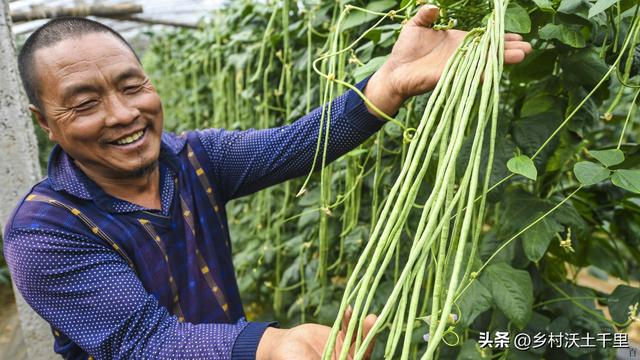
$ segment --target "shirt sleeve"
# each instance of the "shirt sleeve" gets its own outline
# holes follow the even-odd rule
[[[259,130],[229,131],[221,129],[208,129],[197,133],[212,167],[214,181],[219,185],[223,202],[246,195],[280,182],[306,174],[311,170],[316,151],[321,124],[323,128],[322,134],[326,134],[327,120],[321,122],[323,107],[319,107],[293,123],[279,127]],[[359,145],[381,128],[385,122],[370,113],[362,99],[354,91],[350,90],[330,102],[331,115],[329,126],[329,139],[327,149],[327,163],[331,162]],[[322,146],[314,169],[319,170],[322,163]],[[366,86],[368,78],[356,86],[361,90]],[[330,107],[324,105],[325,112]],[[323,135],[320,143],[324,143]]]
[[[268,324],[246,322],[243,318],[233,324],[201,324],[181,323],[162,306],[146,291],[134,272],[118,254],[104,245],[93,242],[83,236],[54,229],[20,228],[10,230],[4,242],[4,253],[15,284],[29,305],[50,324],[68,337],[96,359],[253,359],[260,339]]]

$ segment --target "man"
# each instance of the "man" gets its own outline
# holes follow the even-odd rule
[[[306,173],[312,165],[321,110],[315,110],[293,124],[272,129],[240,131],[210,129],[177,136],[162,131],[163,116],[160,99],[133,50],[119,34],[99,23],[77,17],[51,20],[31,35],[18,56],[20,71],[30,103],[29,108],[51,140],[56,143],[49,160],[48,177],[33,188],[16,209],[5,230],[4,252],[16,285],[28,303],[52,326],[56,351],[66,358],[183,359],[319,359],[330,329],[325,326],[307,323],[291,329],[278,329],[267,323],[252,323],[245,320],[233,269],[224,205],[227,201]],[[466,33],[459,31],[434,31],[428,28],[436,20],[438,9],[427,5],[406,24],[388,61],[369,80],[357,85],[376,106],[387,114],[395,114],[406,98],[434,88],[447,61]],[[363,142],[384,124],[351,90],[333,101],[329,159],[337,158]],[[518,63],[532,49],[518,35],[507,35],[505,62]],[[376,317],[366,319],[369,328]]]

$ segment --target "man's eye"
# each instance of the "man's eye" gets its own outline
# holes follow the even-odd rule
[[[84,102],[83,102],[74,108],[77,111],[85,111],[90,109],[97,105],[97,101],[95,100],[89,100]]]
[[[142,85],[135,85],[133,86],[128,86],[124,88],[124,93],[127,94],[133,94],[138,92],[142,89]]]

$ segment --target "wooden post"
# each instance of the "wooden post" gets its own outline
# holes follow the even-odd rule
[[[33,184],[41,178],[41,173],[38,160],[37,142],[35,137],[33,123],[27,109],[28,102],[22,86],[18,71],[15,48],[11,30],[11,20],[8,0],[3,0],[0,4],[0,85],[0,133],[0,148],[3,152],[0,164],[0,218],[0,224],[4,224],[17,203]],[[56,359],[53,350],[53,339],[49,325],[34,312],[14,288],[22,331],[27,348],[27,354],[29,359]]]
[[[22,22],[40,19],[46,19],[64,16],[89,16],[108,17],[125,16],[144,12],[142,6],[133,4],[118,4],[114,5],[94,5],[70,7],[42,7],[29,11],[13,12],[11,15],[13,22]]]
[[[200,27],[196,24],[161,19],[157,19],[137,16],[135,15],[127,15],[125,16],[104,16],[104,17],[117,20],[136,22],[153,25],[161,25],[193,29],[197,29]]]

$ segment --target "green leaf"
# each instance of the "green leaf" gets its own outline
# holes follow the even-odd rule
[[[588,98],[586,102],[583,102],[588,93],[583,87],[576,87],[569,90],[569,99],[566,110],[569,113],[573,112],[577,107],[578,109],[574,116],[571,120],[567,127],[568,129],[582,137],[586,136],[585,131],[589,131],[589,129],[600,121],[600,114],[599,107],[593,98]]]
[[[320,203],[320,195],[321,195],[319,187],[315,187],[309,191],[299,198],[298,203],[301,206],[306,207],[310,207],[312,208]]]
[[[522,175],[530,179],[535,181],[537,177],[537,170],[532,160],[528,156],[524,155],[520,155],[510,159],[507,163],[507,167],[511,172]]]
[[[562,115],[559,111],[554,111],[516,119],[512,123],[512,128],[511,133],[514,143],[522,154],[534,154],[542,144],[546,142],[557,127],[562,121]],[[549,154],[553,152],[558,143],[558,138],[552,138],[547,147],[536,158],[534,162],[539,165],[543,165],[546,161]]]
[[[355,10],[351,10],[351,11],[343,22],[340,31],[342,31],[362,25],[376,18],[376,16],[371,14],[360,11]],[[396,5],[396,1],[392,0],[381,0],[369,3],[366,7],[366,9],[377,12],[384,12],[392,8]]]
[[[550,40],[555,39],[565,44],[575,48],[584,48],[586,44],[584,37],[581,32],[576,29],[563,24],[547,24],[539,30],[539,36],[541,39]]]
[[[300,262],[296,261],[291,264],[283,273],[280,282],[277,286],[285,287],[291,282],[299,280],[299,270]]]
[[[331,322],[333,318],[335,321],[335,315],[339,310],[340,304],[336,301],[327,302],[323,303],[318,311],[318,316],[317,318],[320,323]]]
[[[574,168],[574,173],[577,179],[582,185],[587,186],[592,185],[605,180],[610,176],[611,172],[607,169],[600,165],[592,162],[586,161],[575,163]]]
[[[533,286],[532,281],[528,272],[523,270],[517,270],[504,263],[496,263],[498,264],[489,265],[481,276],[482,282],[489,290],[497,307],[520,329],[524,328],[528,322],[532,314],[533,296]]]
[[[589,10],[588,14],[588,18],[590,18],[605,11],[607,9],[613,5],[617,3],[618,0],[598,0]]]
[[[520,111],[520,117],[527,117],[545,113],[554,112],[563,107],[562,101],[556,96],[546,93],[542,92],[531,96],[527,96],[524,102]]]
[[[633,306],[638,303],[640,303],[640,289],[624,285],[619,285],[608,298],[607,303],[608,303],[609,311],[613,320],[619,323],[623,323],[627,321],[629,314],[629,306]]]
[[[320,217],[320,211],[313,207],[309,208],[305,208],[303,211],[303,214],[298,218],[297,227],[301,229],[307,227],[305,226],[310,226],[310,224],[316,224]]]
[[[368,76],[372,74],[380,68],[388,58],[388,54],[387,56],[376,57],[372,59],[364,65],[357,68],[353,73],[355,79],[357,83],[363,80]]]
[[[460,308],[459,318],[461,323],[468,326],[475,320],[477,316],[490,308],[492,303],[491,293],[487,289],[480,281],[474,281],[465,292],[465,296],[463,296],[458,304]]]
[[[360,225],[353,229],[344,239],[344,250],[346,255],[348,256],[359,257],[362,245],[366,240],[367,238],[367,227]]]
[[[400,137],[402,137],[403,133],[403,131],[401,127],[397,124],[393,122],[394,123],[389,123],[385,125],[383,129],[384,129],[385,133],[395,138]]]
[[[600,57],[596,49],[592,48],[585,48],[571,55],[561,58],[561,64],[565,79],[581,85],[594,85],[599,82],[609,69],[608,65]]]
[[[555,318],[548,326],[548,330],[555,332],[560,329],[565,329],[570,328],[566,323],[569,318],[574,325],[579,322],[583,324],[591,319],[599,321],[582,309],[586,308],[595,312],[601,314],[600,309],[595,309],[594,297],[597,296],[594,290],[592,289],[568,283],[555,283],[561,291],[567,294],[569,298],[573,298],[574,302],[566,301],[551,303],[545,306],[550,312],[561,316]],[[559,296],[561,294],[552,289],[553,296]],[[576,303],[581,305],[581,307],[576,305]],[[562,319],[564,316],[565,320]]]
[[[481,239],[478,254],[481,260],[485,261],[493,255],[504,242],[505,236],[498,237],[497,233],[494,229],[490,229]],[[516,249],[517,242],[511,242],[499,252],[496,255],[493,259],[494,262],[509,262],[513,261]]]
[[[542,50],[535,50],[524,59],[524,61],[513,66],[509,76],[512,81],[516,83],[523,82],[529,82],[546,77],[552,72],[557,63],[556,60],[558,56],[558,49],[546,49]]]
[[[562,197],[547,199],[542,199],[521,189],[511,189],[505,193],[503,197],[504,211],[500,211],[501,215],[497,221],[497,238],[503,240],[509,238],[537,219],[541,215],[547,212],[555,206],[562,200]],[[570,202],[566,203],[549,214],[545,219],[552,219],[556,222],[566,227],[571,227],[574,234],[578,235],[588,228],[586,223],[578,211]]]
[[[640,194],[640,170],[618,169],[620,170],[615,170],[611,180],[613,184],[619,187],[632,192]]]
[[[531,20],[526,10],[521,6],[515,3],[510,3],[506,11],[505,16],[505,30],[509,32],[522,33],[529,33],[531,30]]]
[[[565,228],[550,217],[544,218],[533,226],[522,235],[522,243],[524,252],[528,259],[535,262],[539,261],[544,255],[549,245],[555,234],[563,230]]]
[[[591,7],[591,3],[587,0],[563,0],[557,10],[558,12],[577,16],[586,19],[588,18],[588,13]]]
[[[533,0],[533,1],[538,7],[541,11],[546,12],[555,12],[553,5],[550,0]]]
[[[372,41],[368,43],[370,46],[379,42],[380,42],[381,36],[382,31],[379,29],[373,29],[365,33],[365,39],[371,40]]]
[[[517,119],[512,122],[511,132],[514,141],[523,154],[532,154],[538,151],[541,145],[550,139],[546,146],[538,155],[535,159],[536,168],[543,169],[550,156],[555,150],[560,139],[557,137],[550,137],[562,122],[564,118],[562,107],[552,108],[547,112]]]
[[[619,164],[623,162],[625,158],[624,154],[621,150],[617,149],[612,149],[608,150],[597,150],[589,151],[590,155],[592,156],[605,166],[608,167],[613,166]]]

